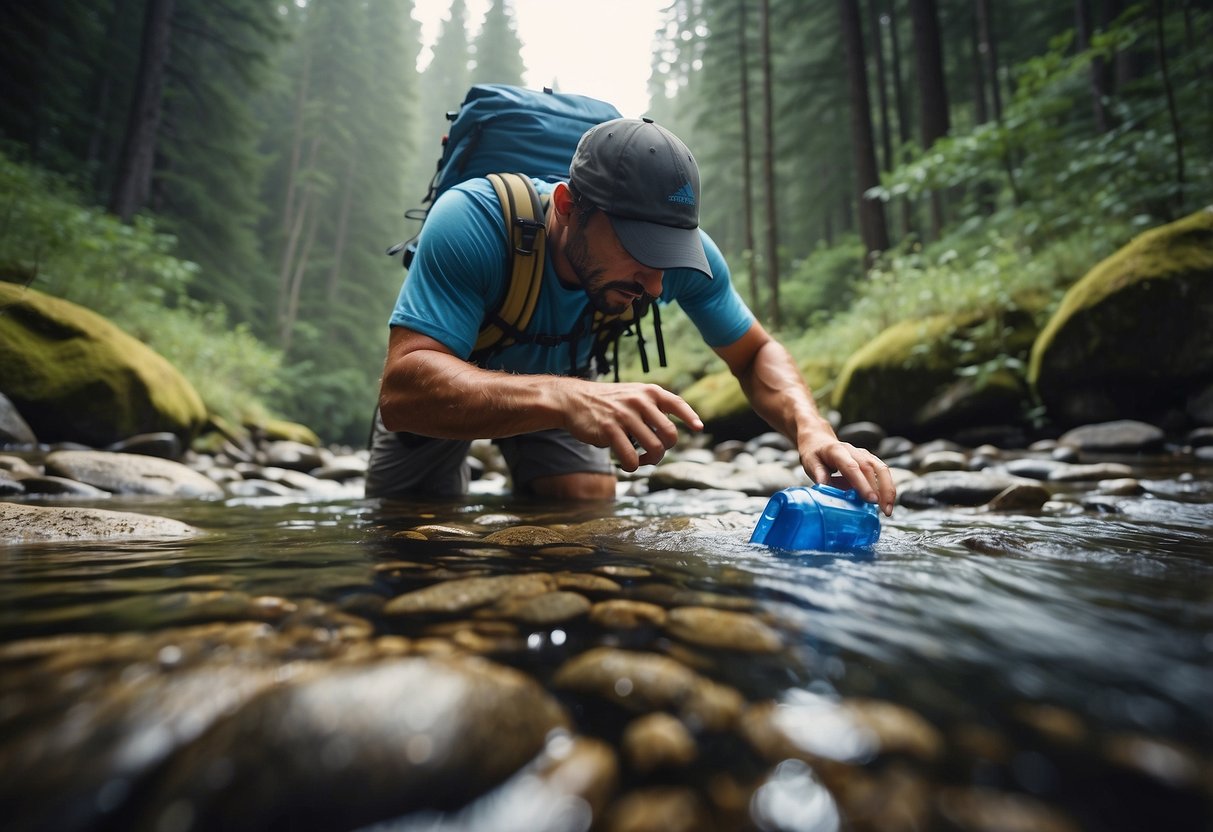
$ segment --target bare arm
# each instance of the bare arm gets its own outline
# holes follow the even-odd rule
[[[878,503],[886,515],[891,515],[896,495],[895,487],[884,463],[868,451],[840,441],[828,421],[819,413],[811,394],[787,350],[770,336],[757,321],[738,341],[716,350],[736,377],[755,411],[775,429],[795,442],[804,469],[816,483],[826,483],[836,469],[866,501]]]
[[[460,359],[438,341],[400,326],[392,329],[380,394],[380,409],[385,426],[391,431],[405,431],[441,438],[494,438],[553,428],[565,429],[577,439],[598,447],[611,447],[624,470],[631,471],[644,464],[657,463],[677,441],[677,429],[670,416],[676,417],[693,430],[702,430],[702,422],[685,400],[654,384],[608,384],[552,375],[521,375],[480,369]]]

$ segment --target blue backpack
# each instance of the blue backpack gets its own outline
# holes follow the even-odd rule
[[[551,347],[572,342],[591,335],[595,338],[594,356],[601,370],[610,364],[605,355],[607,345],[614,345],[617,359],[618,337],[630,329],[638,335],[643,369],[649,369],[637,323],[649,306],[657,307],[644,299],[620,315],[610,316],[594,313],[570,332],[557,335],[526,333],[542,283],[546,245],[544,221],[548,198],[539,196],[530,178],[553,183],[564,181],[581,135],[596,124],[622,117],[613,105],[585,96],[552,92],[549,88],[539,92],[502,84],[484,84],[471,87],[458,111],[446,113],[452,127],[442,142],[442,152],[421,207],[405,212],[405,218],[424,221],[429,206],[451,187],[468,179],[488,177],[500,200],[510,240],[509,278],[495,307],[487,313],[471,356],[475,362],[514,343],[535,343]],[[415,254],[418,234],[388,249],[388,255],[402,254],[402,263],[407,270]],[[660,363],[666,365],[658,323],[657,334]],[[569,369],[575,374],[586,374],[575,365]]]

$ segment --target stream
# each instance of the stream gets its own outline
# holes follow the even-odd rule
[[[838,554],[777,552],[747,542],[766,500],[732,491],[668,490],[568,508],[491,493],[445,502],[379,503],[348,493],[320,500],[267,497],[201,501],[116,497],[103,507],[170,516],[206,532],[184,541],[29,544],[0,547],[0,800],[9,830],[371,829],[614,830],[1208,830],[1213,821],[1213,463],[1138,469],[1139,493],[1100,494],[1089,484],[1038,512],[1002,513],[975,508],[897,509],[871,551]]]

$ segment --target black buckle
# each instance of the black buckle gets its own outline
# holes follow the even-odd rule
[[[535,249],[535,242],[539,232],[545,228],[544,222],[520,217],[516,217],[515,222],[521,229],[521,237],[519,245],[515,249],[516,253],[526,256],[533,254]]]

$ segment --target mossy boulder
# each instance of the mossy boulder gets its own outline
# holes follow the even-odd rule
[[[1154,421],[1187,407],[1213,384],[1213,207],[1144,233],[1097,266],[1070,288],[1032,350],[1028,378],[1052,420],[1065,426],[1127,418]]]
[[[101,448],[139,433],[173,432],[186,444],[207,420],[206,408],[193,386],[167,360],[99,315],[77,305],[22,286],[0,282],[0,354],[0,386],[42,442],[72,441]]]
[[[1026,354],[1037,332],[1031,313],[1015,310],[996,318],[972,312],[932,316],[918,321],[904,321],[891,326],[850,357],[840,373],[832,399],[843,423],[870,421],[881,425],[887,432],[923,439],[947,435],[966,427],[1017,424],[1029,406],[1028,388],[1020,375],[996,362],[1001,357],[1013,359]]]

